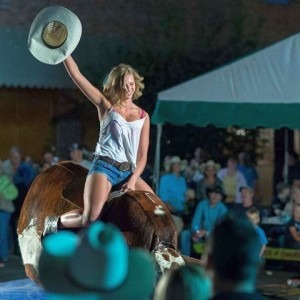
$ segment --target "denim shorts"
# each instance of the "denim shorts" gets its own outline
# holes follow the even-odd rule
[[[111,164],[107,162],[105,162],[95,157],[90,168],[88,175],[97,174],[104,174],[112,185],[113,186],[120,184],[124,182],[132,175],[132,171],[131,170],[125,171],[120,171],[118,168]]]

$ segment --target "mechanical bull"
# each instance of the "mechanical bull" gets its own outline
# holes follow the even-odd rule
[[[39,282],[38,271],[39,258],[42,250],[42,241],[45,219],[48,216],[59,216],[71,210],[83,208],[83,191],[87,170],[79,165],[68,161],[53,166],[47,170],[38,175],[32,185],[25,199],[21,212],[18,227],[18,237],[20,249],[27,276],[35,282]],[[184,264],[184,260],[189,261],[189,257],[184,259],[176,250],[177,244],[177,238],[176,227],[168,210],[162,201],[154,194],[142,191],[130,191],[125,193],[113,192],[104,207],[100,217],[101,221],[115,224],[121,231],[124,235],[127,242],[130,247],[140,247],[152,252],[162,272],[166,269],[179,264]]]

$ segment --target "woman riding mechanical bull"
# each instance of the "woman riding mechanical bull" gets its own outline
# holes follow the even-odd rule
[[[78,230],[99,219],[116,224],[124,234],[129,245],[141,247],[154,251],[166,243],[176,250],[177,238],[175,226],[168,210],[144,180],[140,177],[146,165],[149,142],[150,119],[148,114],[133,102],[140,97],[144,88],[143,79],[133,67],[125,64],[120,64],[112,69],[104,83],[102,91],[94,86],[83,76],[74,60],[70,55],[77,45],[81,34],[81,24],[78,18],[70,11],[62,7],[53,6],[44,9],[37,16],[32,24],[29,36],[29,49],[36,58],[44,63],[53,64],[63,62],[69,76],[91,103],[95,105],[100,125],[99,138],[95,148],[93,163],[89,170],[69,162],[60,163],[39,175],[33,184],[26,198],[22,210],[18,230],[20,246],[27,274],[31,279],[38,280],[36,269],[38,262],[38,254],[41,250],[40,238],[61,229]],[[107,202],[110,193],[113,188],[119,189],[120,194],[112,200]],[[174,251],[176,258],[178,253]]]

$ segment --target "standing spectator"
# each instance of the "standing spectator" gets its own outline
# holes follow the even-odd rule
[[[294,180],[298,180],[300,177],[300,163],[298,154],[294,151],[289,151],[288,154],[288,171],[287,180],[290,185],[292,185],[294,184]]]
[[[182,219],[180,215],[185,212],[185,204],[187,188],[187,185],[184,177],[180,174],[181,170],[181,159],[177,156],[173,156],[170,161],[170,172],[161,176],[159,187],[159,196],[169,209],[176,224],[178,234],[180,233],[183,227],[183,223]]]
[[[208,188],[207,191],[207,199],[199,202],[197,206],[192,220],[191,229],[189,230],[185,230],[181,233],[180,240],[180,245],[181,251],[184,255],[191,256],[191,241],[195,242],[204,241],[209,235],[217,221],[224,216],[227,212],[227,208],[222,202],[224,195],[222,188],[217,186],[218,187]]]
[[[252,222],[257,233],[258,234],[261,245],[260,257],[261,256],[262,256],[266,248],[266,246],[268,242],[266,235],[263,229],[259,226],[260,220],[260,214],[259,210],[255,207],[252,207],[246,211],[246,214],[250,221]]]
[[[207,161],[209,157],[205,150],[203,148],[199,147],[197,147],[194,152],[194,158],[190,160],[190,165],[196,167],[200,166],[201,164]]]
[[[10,253],[9,238],[10,226],[9,226],[12,213],[14,212],[14,205],[12,201],[16,199],[18,195],[18,190],[7,175],[3,173],[2,162],[0,162],[0,268],[4,267]]]
[[[255,167],[251,162],[249,153],[245,152],[240,152],[238,156],[238,164],[237,168],[244,176],[246,180],[247,186],[251,187],[254,191],[255,195],[258,195],[258,175],[257,171]]]
[[[281,216],[284,210],[285,205],[289,202],[291,194],[291,189],[289,184],[287,183],[281,182],[276,185],[276,194],[274,198],[272,200],[272,214],[275,216]]]
[[[235,203],[241,203],[241,199],[240,188],[243,186],[247,186],[246,180],[244,176],[237,168],[237,161],[236,159],[231,157],[227,161],[227,167],[222,169],[218,172],[218,176],[223,182],[224,189],[225,193],[227,196],[224,202],[230,206],[231,206]]]
[[[292,189],[291,196],[290,200],[287,202],[281,215],[281,216],[286,217],[292,217],[293,213],[293,209],[294,205],[300,205],[300,187],[293,187]]]
[[[13,232],[14,250],[15,254],[19,254],[17,236],[17,224],[22,206],[27,193],[32,182],[35,176],[33,168],[27,163],[22,159],[21,151],[18,147],[14,146],[9,151],[9,158],[3,162],[3,170],[12,180],[14,184],[18,190],[18,197],[14,200],[15,210],[11,218],[12,234]]]
[[[194,152],[194,158],[190,160],[189,167],[190,171],[193,175],[192,176],[193,181],[196,183],[203,177],[203,175],[200,170],[200,165],[204,163],[209,159],[209,155],[207,153],[203,148],[199,147],[197,147]]]
[[[298,204],[294,205],[292,212],[292,217],[288,223],[287,222],[287,226],[286,243],[287,247],[295,249],[300,249],[300,205],[296,205]]]
[[[76,163],[88,169],[91,167],[91,162],[85,159],[84,159],[83,155],[84,147],[78,143],[73,143],[69,148],[71,160]]]
[[[201,164],[200,169],[204,176],[201,180],[197,182],[196,189],[196,197],[197,201],[200,201],[207,198],[207,194],[206,192],[207,188],[213,188],[218,186],[223,188],[223,184],[221,179],[216,176],[220,168],[220,165],[216,163],[212,160],[210,160],[205,163]]]
[[[261,247],[258,236],[253,226],[246,216],[235,216],[229,215],[216,224],[209,238],[203,258],[204,265],[208,272],[212,277],[214,296],[211,300],[252,300],[265,299],[255,292],[257,275],[260,263],[260,253]]]

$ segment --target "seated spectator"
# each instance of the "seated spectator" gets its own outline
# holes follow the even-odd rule
[[[240,214],[246,215],[246,211],[251,208],[254,207],[254,194],[253,189],[247,186],[242,186],[240,189],[242,203],[238,203],[233,206],[232,209],[235,213]]]
[[[294,185],[294,180],[295,180],[299,179],[300,173],[300,167],[299,154],[294,151],[289,151],[288,154],[288,169],[287,180],[290,185]]]
[[[289,184],[282,182],[281,182],[276,185],[276,194],[274,198],[272,200],[272,214],[275,216],[281,216],[284,210],[286,204],[289,202],[291,194],[291,189]]]
[[[196,198],[198,202],[207,198],[207,194],[206,192],[207,188],[213,188],[217,186],[222,187],[223,184],[221,179],[219,179],[216,175],[220,168],[220,165],[216,163],[212,160],[210,160],[205,163],[201,164],[200,169],[204,176],[201,180],[197,182],[196,189]]]
[[[281,215],[283,217],[291,218],[293,214],[293,207],[296,203],[296,205],[300,205],[300,187],[293,187],[291,193],[291,197],[289,201],[287,202]]]
[[[169,271],[163,274],[158,283],[155,289],[155,292],[153,300],[206,300],[210,299],[212,291],[211,290],[211,283],[209,279],[200,265],[190,264],[186,264],[188,265],[181,266],[175,269]]]
[[[73,143],[70,147],[69,149],[70,153],[71,160],[76,163],[79,164],[84,167],[88,169],[90,168],[91,164],[91,162],[85,159],[84,159],[83,155],[84,147],[81,145],[77,143]]]
[[[51,166],[55,164],[59,161],[59,158],[54,155],[52,151],[47,151],[43,153],[42,165],[43,163],[47,163]]]
[[[237,168],[244,176],[246,180],[247,186],[251,187],[255,192],[257,189],[258,174],[256,169],[254,165],[251,162],[249,153],[245,152],[240,152],[238,156],[238,164]]]
[[[11,180],[7,175],[3,173],[2,167],[2,163],[0,160],[0,268],[4,267],[5,263],[8,259],[10,254],[10,239],[9,235],[10,229],[10,225],[9,227],[11,216],[15,209],[13,202],[18,196],[18,191],[16,187]]]
[[[237,161],[236,159],[231,157],[227,161],[227,167],[222,169],[218,172],[218,176],[223,182],[224,189],[225,193],[227,196],[225,200],[225,202],[228,206],[232,206],[235,203],[241,203],[241,199],[240,188],[243,186],[247,186],[246,180],[244,176],[237,168]]]
[[[263,255],[266,248],[266,246],[268,242],[266,235],[263,229],[259,226],[260,222],[260,214],[259,210],[255,207],[250,207],[246,212],[246,214],[249,219],[253,224],[256,231],[259,237],[260,243],[261,243],[261,247],[260,256],[262,256]]]
[[[299,204],[295,204],[292,210],[292,217],[288,223],[287,224],[286,242],[286,246],[290,248],[296,249],[300,249],[300,206]]]
[[[45,161],[46,162],[43,162],[40,166],[40,168],[39,173],[40,173],[48,169],[52,166],[50,163]]]
[[[180,173],[181,171],[181,159],[177,156],[173,156],[170,161],[170,172],[161,176],[159,187],[159,196],[169,209],[175,222],[177,229],[178,235],[182,230],[184,225],[181,217],[179,216],[185,212],[185,206],[187,187],[185,179]]]
[[[205,252],[203,256],[203,263],[208,273],[212,278],[214,295],[212,300],[238,300],[265,299],[255,292],[256,288],[256,279],[261,260],[260,257],[261,245],[257,234],[253,226],[246,216],[233,215],[229,215],[216,224],[209,238]]]
[[[189,256],[191,255],[191,241],[196,242],[203,241],[206,239],[216,223],[219,220],[227,213],[227,208],[222,202],[224,195],[223,191],[221,187],[215,187],[213,188],[207,189],[207,199],[199,202],[196,209],[192,220],[191,229],[189,230],[185,230],[181,233],[180,240],[180,247],[182,254]]]

